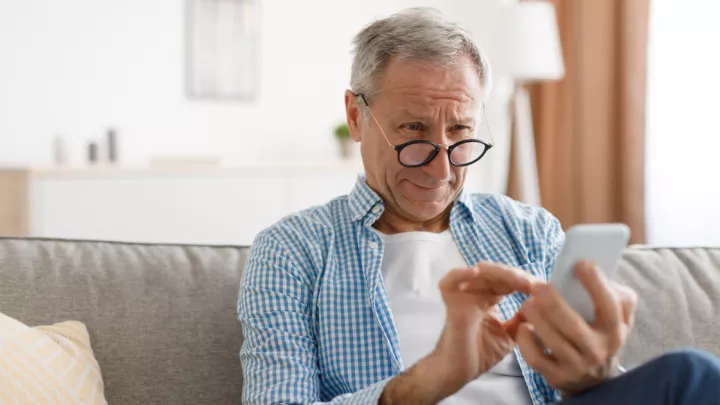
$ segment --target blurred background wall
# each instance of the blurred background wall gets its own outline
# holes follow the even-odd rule
[[[362,168],[356,159],[341,159],[332,129],[345,121],[343,95],[349,85],[352,37],[367,23],[409,7],[434,6],[469,28],[493,61],[498,59],[494,43],[502,0],[370,0],[361,2],[318,0],[301,2],[286,0],[248,0],[257,12],[242,21],[257,31],[257,91],[254,100],[193,99],[186,92],[190,0],[71,0],[60,2],[48,0],[0,1],[0,171],[9,169],[4,186],[0,175],[0,193],[7,197],[0,213],[0,234],[207,243],[251,243],[256,232],[284,215],[348,192]],[[487,107],[497,146],[483,164],[474,167],[467,186],[473,190],[504,192],[507,181],[509,122],[507,105],[513,85],[495,62],[495,89]],[[109,166],[105,161],[104,136],[111,127],[117,133],[119,161]],[[88,143],[98,142],[100,164],[88,164]],[[58,166],[55,147],[57,138],[62,138],[63,164]],[[158,169],[153,162],[172,162],[173,169]],[[211,168],[195,167],[197,162],[211,162]]]
[[[185,94],[185,2],[180,0],[70,0],[66,1],[40,0],[15,1],[1,0],[0,5],[0,56],[3,62],[0,66],[0,162],[7,164],[47,164],[51,162],[51,139],[56,134],[67,135],[75,161],[82,161],[84,144],[88,138],[104,131],[107,126],[116,126],[123,136],[122,151],[125,163],[143,163],[155,155],[220,155],[230,161],[254,159],[259,157],[292,158],[297,156],[327,158],[336,156],[336,147],[330,136],[332,128],[344,118],[343,92],[348,86],[351,60],[350,43],[354,34],[371,21],[410,6],[436,6],[468,24],[483,45],[489,46],[495,10],[500,1],[449,1],[385,0],[351,1],[315,0],[308,1],[258,0],[259,54],[258,100],[246,103],[192,101]]]
[[[720,87],[720,57],[715,50],[720,28],[713,18],[720,13],[720,2],[701,0],[505,0],[392,0],[338,1],[250,0],[258,11],[247,21],[257,34],[257,97],[248,101],[194,99],[187,96],[188,0],[66,0],[0,0],[0,207],[0,234],[219,243],[250,243],[255,232],[285,214],[348,192],[361,166],[357,158],[342,159],[332,131],[344,121],[343,92],[349,85],[352,35],[373,20],[412,6],[434,6],[469,28],[494,65],[494,89],[486,104],[495,147],[481,163],[471,167],[467,187],[473,191],[504,193],[529,203],[542,205],[559,217],[565,227],[584,222],[626,222],[633,228],[633,242],[656,244],[720,244],[720,158],[720,126],[716,117]],[[101,142],[109,128],[116,130],[120,160],[112,165],[88,164],[88,142]],[[151,163],[170,160],[183,169],[159,169]],[[57,137],[63,139],[64,165],[57,165]],[[515,5],[550,4],[529,14]],[[198,170],[196,162],[214,163]]]

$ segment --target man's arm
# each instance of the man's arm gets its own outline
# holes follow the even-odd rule
[[[637,296],[632,290],[615,284],[608,280],[591,265],[583,264],[576,268],[576,275],[590,295],[594,302],[596,319],[591,325],[585,322],[550,285],[538,284],[533,287],[530,298],[526,300],[518,314],[522,321],[515,333],[515,340],[526,362],[543,376],[551,386],[562,391],[563,397],[575,394],[624,372],[618,361],[618,354],[632,327]],[[545,247],[545,270],[549,279],[558,254],[565,240],[564,234],[557,219],[542,210],[544,219],[543,223]],[[549,349],[551,354],[545,353],[545,348]],[[538,344],[538,338],[543,344]]]
[[[320,390],[317,347],[313,331],[310,306],[313,286],[310,274],[297,267],[287,247],[274,238],[269,231],[264,231],[255,241],[247,260],[241,283],[238,304],[238,317],[242,325],[244,340],[240,353],[244,376],[243,404],[252,405],[285,404],[319,404]],[[329,405],[377,404],[388,380],[384,380],[354,393],[334,398]]]
[[[545,241],[547,248],[546,269],[548,280],[549,280],[558,255],[566,239],[559,220],[547,211],[546,216],[549,225],[545,227]],[[617,376],[626,373],[628,370],[618,363],[612,373],[612,376]]]
[[[309,269],[300,269],[291,255],[292,248],[275,239],[267,230],[261,234],[255,242],[247,262],[240,289],[238,312],[245,338],[240,354],[244,375],[243,403],[251,405],[284,404],[319,404],[320,386],[316,338],[313,331],[311,306],[314,281]],[[491,368],[505,357],[514,345],[503,324],[496,306],[502,297],[515,291],[529,293],[533,278],[521,271],[494,264],[484,263],[471,268],[451,270],[441,281],[439,286],[446,309],[446,321],[438,343],[433,352],[401,375],[378,382],[351,394],[342,395],[331,400],[329,404],[345,405],[360,404],[434,404],[456,392],[466,384]]]
[[[434,356],[431,355],[420,360],[412,367],[389,381],[385,387],[379,402],[380,405],[400,405],[398,404],[434,405],[452,393],[446,392],[448,385],[438,377],[438,371],[441,366]]]
[[[451,270],[440,282],[439,286],[446,309],[446,320],[439,340],[434,350],[409,370],[389,381],[381,397],[380,405],[410,404],[415,405],[435,404],[455,393],[468,383],[489,370],[511,352],[514,344],[508,330],[509,322],[501,322],[497,304],[502,297],[515,291],[527,293],[536,279],[522,271],[490,263],[482,263],[473,268]]]

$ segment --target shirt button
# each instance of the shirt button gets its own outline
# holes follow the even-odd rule
[[[371,249],[377,249],[378,247],[378,243],[373,241],[374,242],[369,242],[368,245]]]
[[[376,214],[380,212],[381,210],[382,209],[378,206],[375,206],[372,210],[372,212]]]

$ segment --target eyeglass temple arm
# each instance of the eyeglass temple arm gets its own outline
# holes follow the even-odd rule
[[[386,141],[391,149],[395,149],[395,146],[390,142],[372,111],[369,106],[369,104],[364,94],[360,93],[355,93],[353,92],[354,95],[361,98],[372,118],[380,130],[386,140]]]
[[[488,118],[487,116],[485,103],[482,103],[482,107],[483,117],[488,131],[489,137],[490,135],[491,146],[495,146],[495,142],[494,139],[492,135],[492,131],[490,127]]]

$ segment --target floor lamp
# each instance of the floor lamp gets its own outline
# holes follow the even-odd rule
[[[499,38],[501,54],[501,65],[515,81],[515,88],[511,102],[512,129],[511,140],[511,167],[509,179],[508,194],[521,201],[534,205],[541,205],[538,170],[530,98],[525,84],[532,82],[558,80],[564,76],[564,66],[555,10],[551,3],[544,1],[526,1],[506,5],[502,13],[503,22]]]

